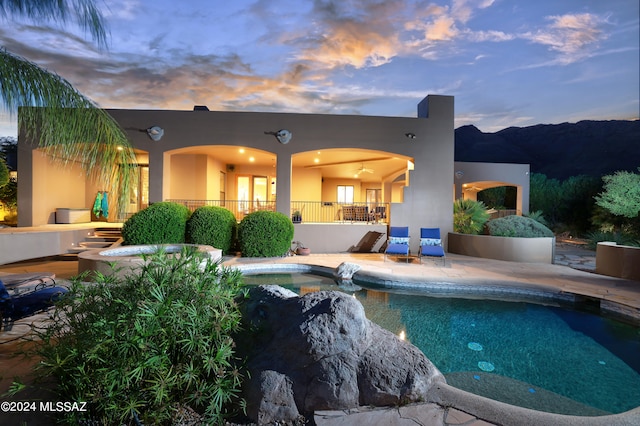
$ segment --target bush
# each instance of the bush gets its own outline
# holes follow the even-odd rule
[[[209,245],[222,250],[225,255],[230,251],[234,241],[237,227],[237,223],[235,217],[232,212],[222,207],[210,206],[204,206],[196,209],[188,220],[186,226],[186,237],[188,242],[195,244],[200,244]]]
[[[238,237],[242,254],[245,257],[275,257],[285,255],[290,249],[294,231],[294,226],[290,219],[282,213],[269,211],[256,211],[245,216],[238,226]]]
[[[489,214],[483,202],[466,199],[459,199],[454,202],[454,232],[466,234],[478,234],[482,232],[485,224],[489,219]]]
[[[240,391],[241,374],[232,366],[235,362],[232,335],[239,331],[241,316],[234,299],[239,293],[241,274],[236,270],[222,267],[192,250],[185,249],[178,257],[162,253],[147,256],[147,266],[124,278],[99,276],[96,284],[88,286],[75,280],[68,295],[54,311],[52,321],[39,335],[37,354],[43,358],[38,371],[45,377],[54,376],[63,401],[86,401],[89,413],[69,413],[66,421],[79,425],[77,415],[88,415],[99,424],[178,424],[171,418],[180,410],[190,407],[204,417],[204,424],[222,424],[231,403],[240,408],[242,404],[237,398]]]
[[[123,224],[122,233],[124,244],[129,245],[158,244],[177,244],[185,242],[186,224],[190,214],[189,208],[181,204],[170,202],[157,202],[136,213]]]
[[[490,235],[496,236],[529,238],[546,237],[553,237],[554,235],[551,230],[537,221],[527,217],[514,215],[492,220],[487,223],[487,225]]]

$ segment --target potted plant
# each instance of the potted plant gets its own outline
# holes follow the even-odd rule
[[[302,242],[298,241],[294,241],[293,243],[297,245],[295,251],[297,255],[300,255],[305,256],[310,254],[310,248],[307,248]]]
[[[302,219],[302,214],[300,210],[295,210],[292,214],[292,222],[295,223],[301,223]]]

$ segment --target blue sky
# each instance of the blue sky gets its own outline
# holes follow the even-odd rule
[[[104,108],[192,109],[194,105],[206,105],[212,110],[292,112],[416,117],[416,104],[427,94],[455,95],[456,127],[472,123],[487,133],[512,126],[579,121],[585,119],[638,119],[640,106],[639,0],[432,0],[379,0],[256,0],[213,1],[207,0],[113,0],[104,3],[110,34],[109,49],[101,50],[75,26],[34,25],[26,20],[3,21],[0,27],[0,45],[60,75]],[[0,110],[0,136],[16,136],[17,128],[15,118]]]

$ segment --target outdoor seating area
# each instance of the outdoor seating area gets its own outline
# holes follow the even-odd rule
[[[439,228],[421,228],[420,233],[420,238],[421,236],[419,257],[422,264],[422,257],[433,257],[442,259],[444,265],[446,263],[444,250],[442,246],[442,242]]]
[[[423,258],[426,257],[441,259],[443,266],[447,263],[444,249],[442,243],[440,232],[440,228],[420,228],[420,248],[418,254],[418,258],[421,264]],[[407,264],[411,258],[410,251],[410,244],[409,227],[395,227],[391,226],[389,232],[389,234],[385,251],[385,261],[388,254],[389,255],[404,257]]]
[[[404,256],[407,263],[409,262],[410,249],[409,242],[410,244],[409,227],[390,227],[388,241],[385,251],[385,262],[388,255],[399,256]]]

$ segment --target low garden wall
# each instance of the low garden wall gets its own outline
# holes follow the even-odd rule
[[[596,250],[596,273],[621,278],[640,281],[640,247],[618,245],[614,242],[598,242]]]
[[[553,263],[555,251],[555,237],[524,238],[491,236],[487,235],[477,235],[454,233],[448,233],[448,252],[458,254],[482,258],[521,262],[544,263]]]

